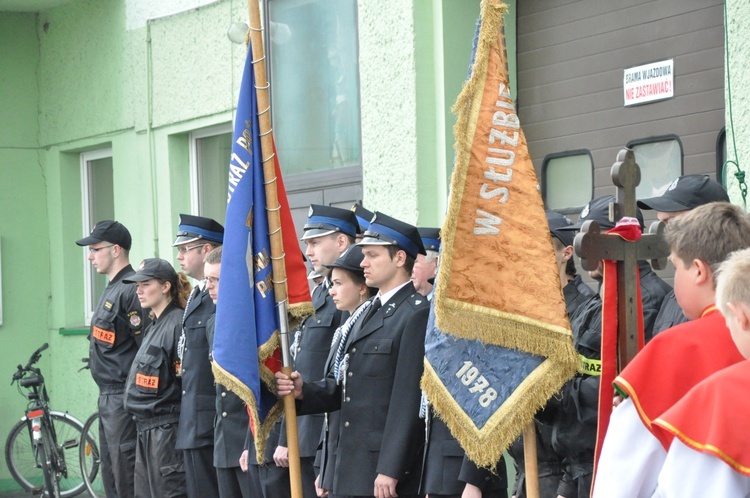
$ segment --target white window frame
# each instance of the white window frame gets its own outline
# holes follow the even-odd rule
[[[96,220],[91,219],[89,163],[96,160],[113,157],[112,148],[105,148],[81,153],[80,155],[82,206],[82,232],[84,237],[90,234]],[[89,247],[83,247],[84,283],[84,303],[85,325],[89,326],[97,303],[92,284],[94,270],[88,259]]]
[[[202,187],[200,184],[197,144],[199,139],[220,135],[228,133],[233,133],[232,123],[225,123],[191,131],[189,134],[189,165],[191,213],[199,216],[202,212]],[[230,167],[227,163],[226,168]]]

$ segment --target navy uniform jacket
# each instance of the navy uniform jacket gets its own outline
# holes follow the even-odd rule
[[[665,298],[672,290],[671,286],[662,280],[651,268],[650,264],[645,261],[639,261],[638,266],[640,277],[640,283],[642,299],[644,320],[644,337],[647,342],[653,335],[656,320]]]
[[[134,360],[128,377],[124,401],[125,409],[135,417],[140,430],[147,430],[149,419],[159,419],[157,425],[177,422],[179,417],[181,392],[180,379],[175,373],[178,366],[177,345],[181,332],[181,320],[183,311],[173,303],[169,303],[159,318],[149,324],[142,344]]]
[[[90,345],[89,353],[91,374],[98,386],[106,386],[115,387],[121,384],[119,392],[123,392],[125,383],[142,339],[142,332],[145,328],[141,306],[136,294],[136,285],[123,283],[122,279],[135,273],[132,266],[127,264],[112,280],[107,286],[101,296],[91,320]]]
[[[182,362],[182,405],[176,446],[178,450],[192,449],[214,445],[214,426],[216,394],[213,375],[209,358],[209,347],[206,331],[206,325],[209,318],[215,314],[215,306],[205,288],[192,298],[184,314],[183,324],[186,339]]]
[[[653,333],[651,337],[646,337],[647,342],[654,335],[672,327],[688,321],[677,301],[673,290],[666,295],[663,301],[660,309],[655,321],[653,329]]]
[[[221,384],[215,384],[216,398],[215,408],[216,412],[214,432],[214,466],[218,468],[230,468],[239,467],[239,459],[244,449],[244,442],[249,425],[249,418],[244,401]],[[208,319],[206,330],[207,338],[212,355],[215,321],[215,314]]]
[[[299,347],[294,362],[294,370],[298,371],[304,379],[313,381],[323,379],[326,375],[326,361],[329,354],[334,333],[342,321],[342,312],[337,310],[325,284],[320,284],[313,293],[312,299],[315,310],[315,314],[307,318],[301,325],[299,329],[301,333]],[[324,414],[312,414],[298,417],[297,421],[300,457],[315,457],[319,445],[324,419]],[[285,423],[281,423],[282,430],[279,441],[279,446],[287,446]]]
[[[423,421],[418,417],[421,394],[419,383],[423,371],[424,341],[429,311],[429,302],[417,292],[409,281],[383,306],[351,331],[346,351],[349,355],[346,389],[330,376],[318,382],[305,382],[303,386],[303,398],[299,403],[300,413],[317,413],[340,410],[339,440],[332,491],[335,495],[372,495],[377,473],[398,479],[397,491],[399,495],[416,494],[418,490],[424,431]]]
[[[459,480],[459,476],[465,454],[457,440],[453,437],[444,421],[435,414],[431,407],[428,414],[429,420],[427,424],[425,458],[422,473],[422,482],[420,494],[456,495],[460,496],[464,489],[465,483]]]

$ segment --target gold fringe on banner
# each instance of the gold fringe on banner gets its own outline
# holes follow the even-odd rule
[[[267,440],[271,430],[274,425],[283,413],[283,406],[280,401],[276,403],[266,416],[262,424],[258,417],[258,410],[257,401],[251,390],[238,379],[230,373],[221,367],[214,361],[212,364],[212,370],[217,383],[223,385],[238,396],[246,403],[251,419],[252,426],[255,428],[255,433],[254,442],[255,446],[257,463],[264,464],[264,454]]]
[[[569,378],[565,369],[548,359],[533,371],[519,386],[500,408],[481,429],[477,428],[467,414],[462,410],[455,409],[456,403],[428,361],[424,361],[424,374],[421,382],[421,386],[434,409],[444,421],[469,458],[480,467],[491,468],[497,464],[503,453],[520,434],[523,427],[534,419],[534,414],[545,405],[550,397],[556,393]]]

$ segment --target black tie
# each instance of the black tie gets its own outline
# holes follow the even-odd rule
[[[363,324],[367,322],[376,313],[378,309],[380,309],[382,305],[381,301],[379,297],[376,297],[373,302],[362,321]]]

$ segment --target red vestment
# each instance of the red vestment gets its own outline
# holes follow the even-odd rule
[[[714,373],[720,370],[744,360],[733,342],[723,317],[713,305],[704,310],[699,319],[683,323],[655,336],[652,340],[616,378],[614,384],[617,389],[631,398],[643,423],[661,442],[667,450],[673,436],[662,431],[658,435],[653,431],[652,422],[678,401],[693,387]]]
[[[750,361],[743,361],[716,373],[696,386],[683,398],[653,422],[653,431],[662,441],[676,437],[687,446],[697,451],[718,457],[737,472],[750,477],[750,431],[746,430],[748,413],[750,408]]]

